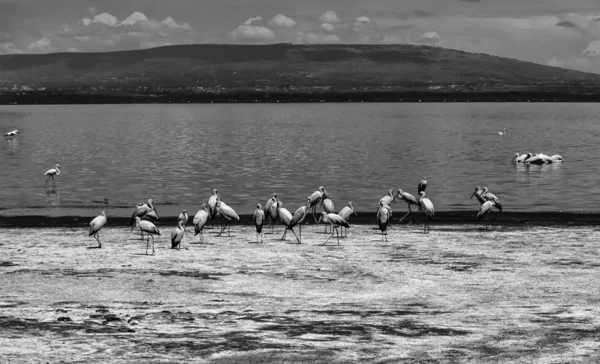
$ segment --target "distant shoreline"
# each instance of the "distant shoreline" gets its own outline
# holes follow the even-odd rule
[[[531,226],[560,226],[564,227],[581,226],[600,226],[600,213],[546,212],[503,212],[498,215],[494,226],[526,227]],[[92,218],[97,215],[97,210],[93,216],[53,216],[31,215],[0,216],[0,228],[65,227],[87,227]],[[481,224],[476,219],[477,209],[471,211],[446,211],[436,212],[435,221],[431,224],[432,228],[442,225],[468,225]],[[421,225],[426,219],[425,214],[416,211],[409,215],[402,224],[397,221],[405,214],[405,210],[396,212],[392,218],[392,225],[409,225],[406,223],[412,220],[412,225]],[[349,221],[350,225],[370,225],[377,226],[375,212],[358,212],[358,216],[352,216]],[[108,215],[108,226],[129,226],[129,217],[119,216],[115,217]],[[160,227],[173,227],[177,225],[177,216],[163,216],[156,224]],[[240,214],[241,223],[234,222],[232,226],[241,225],[253,225],[253,219],[252,214]],[[310,225],[314,225],[312,214],[308,214],[305,221]],[[193,216],[189,216],[188,228],[192,226]],[[220,222],[220,218],[213,221],[217,226]],[[278,229],[282,229],[282,225],[278,223]],[[207,224],[212,225],[211,219]]]
[[[154,103],[158,104],[173,103],[310,103],[333,102],[337,103],[346,102],[358,103],[363,102],[408,102],[412,103],[419,102],[600,102],[600,93],[589,93],[583,94],[564,92],[517,91],[501,92],[458,92],[454,93],[417,91],[403,92],[389,92],[383,91],[294,93],[288,92],[237,92],[215,93],[179,93],[175,92],[154,94],[70,92],[36,92],[0,93],[0,105],[7,105],[21,104],[25,105],[40,104],[137,104]]]

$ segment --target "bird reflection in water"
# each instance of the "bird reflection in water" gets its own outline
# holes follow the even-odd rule
[[[53,188],[46,188],[46,204],[52,207],[59,207],[60,205],[60,192],[56,187],[56,186],[51,187]]]

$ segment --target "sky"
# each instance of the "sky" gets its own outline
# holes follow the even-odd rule
[[[555,66],[600,73],[600,0],[295,0],[59,0],[0,0],[0,54],[68,52],[95,52],[149,48],[166,45],[216,43],[241,44],[264,44],[284,42],[303,44],[423,44],[517,59]]]

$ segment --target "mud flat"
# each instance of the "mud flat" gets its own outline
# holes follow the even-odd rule
[[[253,226],[234,226],[231,237],[216,237],[216,230],[207,230],[202,245],[197,238],[184,237],[181,250],[168,249],[171,227],[161,227],[164,235],[156,239],[156,256],[145,255],[146,245],[126,227],[106,226],[101,232],[102,248],[80,227],[26,228],[4,228],[0,230],[0,351],[1,362],[169,363],[194,362],[225,363],[338,363],[357,362],[392,363],[600,363],[600,234],[596,227],[584,226],[495,226],[487,232],[475,224],[433,226],[430,235],[422,234],[422,225],[396,225],[384,243],[378,231],[367,225],[352,227],[347,238],[324,247],[323,225],[303,228],[303,244],[297,244],[290,233],[287,241],[278,240],[282,233],[264,235],[264,244],[256,244]]]

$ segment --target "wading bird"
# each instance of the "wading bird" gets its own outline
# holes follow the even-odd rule
[[[411,213],[412,213],[411,206],[412,205],[416,205],[414,206],[420,207],[420,203],[419,202],[412,194],[405,192],[404,193],[402,189],[398,189],[397,194],[398,197],[402,200],[407,203],[408,207],[408,213],[402,217],[399,221],[400,222]]]
[[[420,193],[426,189],[427,185],[427,181],[425,176],[424,175],[418,184],[418,195],[420,195]]]
[[[477,215],[477,219],[478,221],[483,219],[483,222],[487,231],[488,227],[488,226],[491,222],[492,209],[495,204],[496,203],[492,200],[488,201],[486,201],[482,204],[480,209]]]
[[[340,215],[344,220],[349,221],[350,216],[353,214],[356,216],[357,214],[353,205],[352,201],[349,201],[347,206],[346,206],[339,211],[338,215]],[[342,230],[341,228],[342,237],[347,236],[347,232],[345,226]],[[346,235],[343,233],[346,232]]]
[[[183,237],[185,230],[184,222],[180,220],[179,219],[178,224],[178,225],[171,234],[171,249],[176,249],[174,248],[180,249],[180,244],[183,238]]]
[[[392,202],[395,203],[396,196],[393,194],[393,189],[389,189],[387,195],[383,197],[379,200],[378,209],[382,201],[385,205],[390,205]]]
[[[390,213],[391,208],[387,205],[386,205],[382,202],[380,202],[379,208],[377,214],[377,222],[381,232],[382,240],[383,241],[385,236],[385,241],[387,241],[387,228],[389,224],[390,217],[391,211]]]
[[[282,236],[281,240],[285,240],[286,235],[287,233],[288,227],[290,224],[293,217],[293,216],[290,211],[283,207],[283,204],[279,204],[278,214],[281,221],[284,225],[285,226],[284,233]],[[291,229],[294,234],[295,235],[296,235],[294,231]],[[297,235],[296,238],[298,239]]]
[[[240,220],[238,214],[229,206],[222,201],[217,201],[216,206],[216,210],[226,221],[226,223],[221,230],[221,232],[216,236],[220,236],[227,228],[228,232],[228,238],[230,235],[230,224],[231,220],[236,220],[238,223]]]
[[[310,204],[310,197],[307,197],[307,201],[306,205],[302,206],[295,211],[288,225],[286,230],[288,229],[294,232],[293,229],[296,226],[298,226],[299,232],[299,236],[300,237],[296,236],[299,244],[301,244],[301,230],[302,224],[308,212]]]
[[[421,197],[419,201],[421,207],[424,211],[427,216],[427,220],[425,220],[424,227],[424,233],[429,233],[430,228],[429,225],[430,225],[429,221],[433,221],[434,219],[434,207],[430,199],[426,198],[426,194],[425,191],[421,191],[420,196],[421,194]]]
[[[54,178],[55,174],[56,176],[60,175],[61,169],[62,167],[58,164],[57,164],[54,166],[56,167],[45,172],[44,176],[46,176],[47,174],[48,177],[45,184],[47,184],[48,180],[50,180],[51,177],[53,181],[54,184],[55,182]]]
[[[324,198],[322,201],[322,203],[323,211],[327,213],[333,213],[335,212],[334,208],[334,204],[332,200],[328,198]],[[327,229],[326,229],[328,225],[325,225],[325,233],[327,233]]]
[[[18,135],[16,134],[20,134],[20,132],[17,128],[17,130],[14,130],[9,132],[3,135],[6,137],[12,137]]]
[[[152,199],[148,199],[147,203],[145,204],[138,205],[135,212],[131,216],[129,223],[132,226],[131,231],[133,231],[136,216],[142,219],[148,219],[159,220],[159,217]],[[140,237],[143,239],[143,230]]]
[[[189,219],[189,217],[185,209],[178,215],[178,222],[183,222],[184,230],[186,226]]]
[[[502,136],[506,136],[507,134],[507,128],[503,128],[503,132],[498,132],[498,134]]]
[[[346,228],[351,228],[347,221],[337,214],[333,213],[327,213],[323,211],[321,214],[321,220],[322,220],[331,224],[331,234],[329,238],[322,245],[326,245],[329,240],[333,237],[333,232],[335,228],[338,245],[339,245],[339,234],[338,227],[342,226]]]
[[[261,204],[257,204],[257,208],[254,213],[253,218],[255,225],[256,231],[257,243],[259,243],[259,239],[258,238],[260,234],[260,243],[262,243],[262,229],[264,222],[265,218],[265,214],[262,208]]]
[[[193,219],[195,234],[196,235],[200,234],[200,241],[202,244],[203,240],[203,229],[209,217],[209,211],[207,203],[203,203],[198,211],[195,215]]]
[[[208,202],[209,216],[211,220],[214,220],[216,216],[217,212],[216,205],[217,205],[217,201],[221,201],[221,197],[217,189],[213,189],[212,194],[209,198]],[[214,221],[213,221],[212,222],[214,228]]]
[[[152,255],[155,255],[154,243],[154,239],[153,235],[161,235],[159,230],[158,229],[152,222],[145,220],[141,220],[139,216],[135,216],[136,225],[142,232],[146,232],[147,234],[147,244],[146,255],[148,255],[149,243],[150,238],[152,238]]]
[[[264,206],[264,215],[267,220],[272,231],[273,228],[272,225],[271,213],[271,209],[272,205],[278,201],[278,197],[277,194],[273,194],[266,202]],[[277,215],[277,206],[275,209],[275,215]],[[273,223],[275,222],[273,219]]]
[[[101,248],[101,244],[99,238],[99,232],[102,227],[106,224],[107,220],[105,210],[102,210],[101,214],[93,219],[90,223],[89,237],[90,236],[91,236],[95,237],[98,243],[98,248]]]
[[[481,205],[482,204],[486,202],[486,201],[481,195],[483,191],[481,187],[480,186],[476,186],[474,191],[470,198],[471,200],[474,195]]]
[[[494,205],[501,213],[503,208],[501,203],[499,199],[493,194],[489,192],[487,187],[483,187],[483,189],[481,193],[481,196],[484,200],[489,201],[494,201]],[[495,221],[495,216],[494,219]]]
[[[271,200],[269,207],[268,215],[272,223],[271,227],[272,229],[270,230],[273,230],[274,226],[276,223],[278,218],[280,218],[279,213],[279,208],[284,204],[278,199],[277,195],[274,195]]]
[[[325,190],[323,186],[320,186],[317,191],[316,191],[312,194],[309,196],[310,202],[310,206],[309,206],[312,210],[313,218],[314,216],[315,223],[317,223],[316,212],[316,207],[320,201],[322,206],[322,201],[326,194]]]
[[[518,151],[515,155],[515,156],[511,161],[511,163],[515,164],[516,163],[523,163],[529,158],[533,155],[530,153],[519,155]]]

